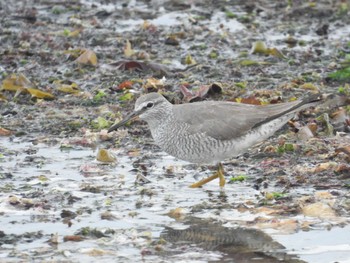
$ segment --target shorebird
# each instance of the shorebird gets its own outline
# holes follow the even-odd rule
[[[121,121],[109,128],[108,133],[122,126],[137,116],[148,123],[154,141],[163,151],[175,157],[192,163],[203,164],[218,164],[218,171],[211,176],[191,185],[190,187],[198,187],[214,179],[219,177],[221,188],[225,185],[224,171],[221,162],[243,153],[250,147],[267,139],[283,126],[299,111],[317,104],[321,99],[319,94],[310,95],[304,99],[284,103],[265,105],[253,105],[233,102],[213,101],[206,101],[175,105],[171,104],[165,97],[158,93],[150,93],[139,97],[136,101],[134,111]]]

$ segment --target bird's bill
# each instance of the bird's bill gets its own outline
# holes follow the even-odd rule
[[[140,109],[142,110],[135,111],[130,114],[127,116],[121,121],[120,122],[113,125],[108,129],[108,133],[109,133],[117,129],[122,126],[123,126],[131,120],[135,119],[137,117],[141,114],[143,113],[143,109]]]

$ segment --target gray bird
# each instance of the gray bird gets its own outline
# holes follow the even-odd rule
[[[108,132],[115,130],[137,116],[148,123],[154,141],[163,151],[175,157],[192,163],[203,164],[218,164],[218,171],[212,176],[194,184],[189,187],[198,187],[216,178],[220,177],[220,186],[223,187],[225,183],[223,168],[220,162],[245,152],[250,147],[265,140],[272,135],[284,125],[299,111],[317,104],[321,99],[319,94],[312,95],[304,99],[285,103],[265,105],[252,105],[240,103],[216,101],[205,101],[185,104],[173,105],[158,93],[149,93],[137,99],[135,105],[135,110],[122,121],[110,127]]]

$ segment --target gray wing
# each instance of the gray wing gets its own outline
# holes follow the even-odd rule
[[[296,100],[298,101],[277,104],[265,105],[253,105],[229,102],[223,102],[209,101],[177,105],[173,109],[177,119],[190,125],[189,133],[205,133],[214,138],[222,140],[228,140],[242,136],[250,130],[257,127],[262,124],[288,113],[292,114],[305,107],[308,102],[306,101]]]

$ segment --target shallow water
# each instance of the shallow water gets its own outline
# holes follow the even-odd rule
[[[187,229],[186,225],[181,221],[181,217],[194,216],[219,222],[226,222],[227,226],[237,226],[259,216],[248,212],[240,212],[230,207],[225,208],[224,203],[231,204],[245,203],[249,200],[254,201],[258,192],[246,184],[228,185],[222,193],[215,181],[201,189],[190,189],[186,187],[194,180],[192,175],[199,172],[190,169],[185,163],[161,153],[157,155],[153,166],[149,168],[147,177],[152,182],[143,186],[134,184],[136,175],[131,164],[132,159],[119,153],[117,166],[103,165],[94,160],[96,151],[88,148],[61,150],[58,145],[50,146],[41,143],[34,145],[28,142],[11,141],[7,138],[0,138],[0,146],[3,157],[1,161],[1,174],[12,173],[12,179],[2,179],[2,185],[13,183],[12,190],[0,193],[0,214],[2,225],[1,230],[8,235],[22,235],[28,232],[40,232],[43,236],[36,238],[29,236],[27,242],[23,236],[12,244],[3,244],[0,257],[4,259],[12,255],[13,259],[26,258],[38,259],[49,253],[58,258],[65,258],[61,253],[69,255],[69,259],[89,262],[95,260],[91,249],[100,249],[104,251],[103,256],[96,257],[102,262],[116,256],[124,262],[138,262],[133,259],[141,258],[142,250],[150,247],[150,242],[158,240],[165,227],[176,229]],[[344,262],[350,260],[349,237],[349,225],[343,228],[335,227],[328,231],[322,228],[306,232],[300,231],[285,235],[273,230],[272,237],[286,247],[287,252],[296,255],[307,262],[330,262],[329,260]],[[164,254],[153,252],[143,257],[157,263],[163,260],[176,261],[181,257],[184,261],[200,260],[217,260],[226,256],[224,252],[205,250],[198,244],[186,248],[184,253]],[[63,236],[72,235],[84,227],[106,231],[111,228],[115,233],[99,239],[87,238],[81,242],[63,242]],[[31,199],[37,205],[25,210],[9,203],[9,197],[14,195]],[[67,227],[60,216],[63,209],[73,211],[82,211],[76,218],[71,219],[72,227]],[[81,165],[95,165],[101,169],[100,173],[87,175],[80,172]],[[101,193],[82,192],[82,186],[87,184],[101,187]],[[164,169],[171,165],[177,166],[175,177],[164,177]],[[58,234],[58,247],[54,248],[47,242],[52,234]],[[181,207],[178,218],[168,217],[169,210]],[[108,211],[114,216],[112,220],[101,220],[101,212]],[[66,195],[83,198],[71,204],[67,204]],[[24,162],[28,156],[39,158],[39,162]],[[42,182],[37,178],[44,175],[48,181]],[[51,207],[43,208],[42,204],[44,200]],[[38,191],[42,194],[31,198],[30,196]],[[29,150],[37,152],[34,154],[28,154]]]

